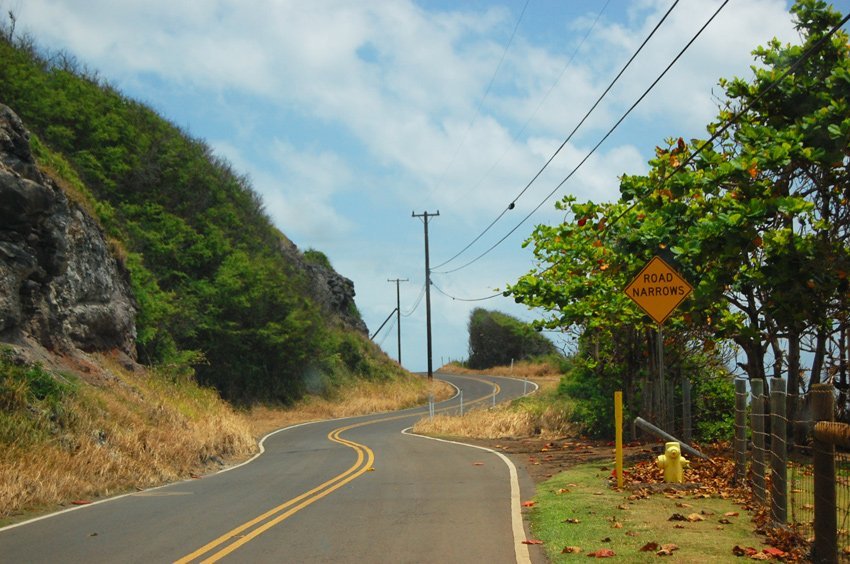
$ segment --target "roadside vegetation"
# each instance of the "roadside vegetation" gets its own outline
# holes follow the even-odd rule
[[[430,386],[427,380],[410,375],[371,381],[348,376],[319,394],[309,395],[288,406],[272,403],[237,409],[221,399],[215,389],[201,386],[183,374],[162,368],[128,370],[106,355],[94,355],[84,370],[59,370],[21,361],[10,348],[0,350],[0,524],[70,505],[88,503],[95,499],[150,487],[222,469],[257,452],[257,440],[271,431],[295,423],[399,409],[426,403],[430,392],[442,400],[455,391],[446,384]]]
[[[249,181],[206,144],[163,118],[146,105],[128,98],[69,53],[41,51],[33,37],[15,36],[9,26],[0,24],[0,102],[13,109],[33,135],[33,151],[41,168],[59,184],[67,194],[100,222],[122,264],[128,269],[139,312],[136,319],[138,360],[149,367],[179,367],[180,372],[193,373],[201,385],[215,387],[226,401],[247,405],[256,401],[293,402],[311,391],[309,378],[334,378],[339,367],[371,379],[381,379],[385,368],[375,369],[374,354],[383,355],[316,303],[306,274],[293,260],[330,269],[330,260],[314,248],[301,255],[273,224]],[[360,318],[355,306],[342,313],[355,320]]]

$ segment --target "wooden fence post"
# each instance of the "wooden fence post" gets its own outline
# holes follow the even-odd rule
[[[685,442],[690,443],[692,439],[692,424],[691,401],[691,383],[689,377],[683,374],[682,379],[682,437]]]
[[[746,475],[746,431],[747,427],[746,422],[746,380],[742,378],[736,378],[735,383],[735,481],[739,486],[744,483]]]
[[[835,448],[833,442],[821,441],[815,433],[813,440],[814,504],[814,540],[812,554],[814,563],[831,564],[837,562],[837,528],[835,466]],[[834,421],[834,407],[833,386],[829,384],[814,384],[811,393],[813,421]]]
[[[786,434],[787,430],[786,413],[786,382],[779,378],[770,378],[771,430],[771,486],[770,490],[771,496],[771,514],[773,525],[779,527],[785,526],[787,522],[787,453]]]
[[[751,409],[753,452],[753,489],[756,499],[762,506],[765,502],[765,428],[764,421],[765,413],[764,380],[757,378],[750,382],[752,392]]]

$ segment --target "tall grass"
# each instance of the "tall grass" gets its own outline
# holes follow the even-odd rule
[[[54,507],[71,501],[109,495],[134,488],[144,488],[187,477],[209,465],[252,453],[256,446],[247,423],[211,390],[202,388],[190,381],[173,379],[169,374],[155,371],[127,373],[115,364],[98,376],[96,385],[87,384],[70,375],[53,374],[40,367],[17,362],[11,353],[4,351],[0,357],[0,402],[3,408],[0,418],[0,518],[16,514],[25,509]]]
[[[575,425],[569,421],[573,407],[569,401],[556,397],[553,391],[548,391],[533,396],[529,396],[488,409],[481,408],[472,410],[461,416],[455,415],[438,414],[431,418],[423,418],[414,425],[413,430],[417,433],[440,436],[492,439],[530,437],[537,437],[545,439],[555,439],[576,434]]]

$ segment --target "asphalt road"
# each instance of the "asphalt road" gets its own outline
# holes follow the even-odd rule
[[[411,563],[486,562],[490,564],[530,561],[520,514],[520,500],[533,495],[533,487],[503,455],[481,449],[401,433],[429,411],[427,406],[399,412],[306,424],[277,431],[263,439],[264,452],[250,462],[204,478],[122,496],[0,529],[0,562],[261,562],[376,562]],[[516,397],[533,386],[522,381],[493,377],[438,376],[462,389],[465,409],[490,405],[495,389],[497,402]],[[459,396],[435,406],[435,410],[458,410]]]

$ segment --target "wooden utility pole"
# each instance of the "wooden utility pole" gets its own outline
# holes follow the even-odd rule
[[[397,332],[398,354],[398,360],[400,366],[402,362],[401,355],[401,330],[400,297],[400,282],[407,282],[409,279],[400,279],[388,279],[387,282],[396,282],[397,298],[397,306],[396,310],[397,318]]]
[[[424,229],[425,251],[425,278],[426,300],[426,325],[427,347],[427,356],[428,378],[430,382],[433,378],[432,351],[431,317],[430,294],[430,273],[429,250],[428,225],[429,219],[440,215],[438,211],[432,214],[426,211],[421,214],[412,213],[412,217],[418,217],[423,219]]]

